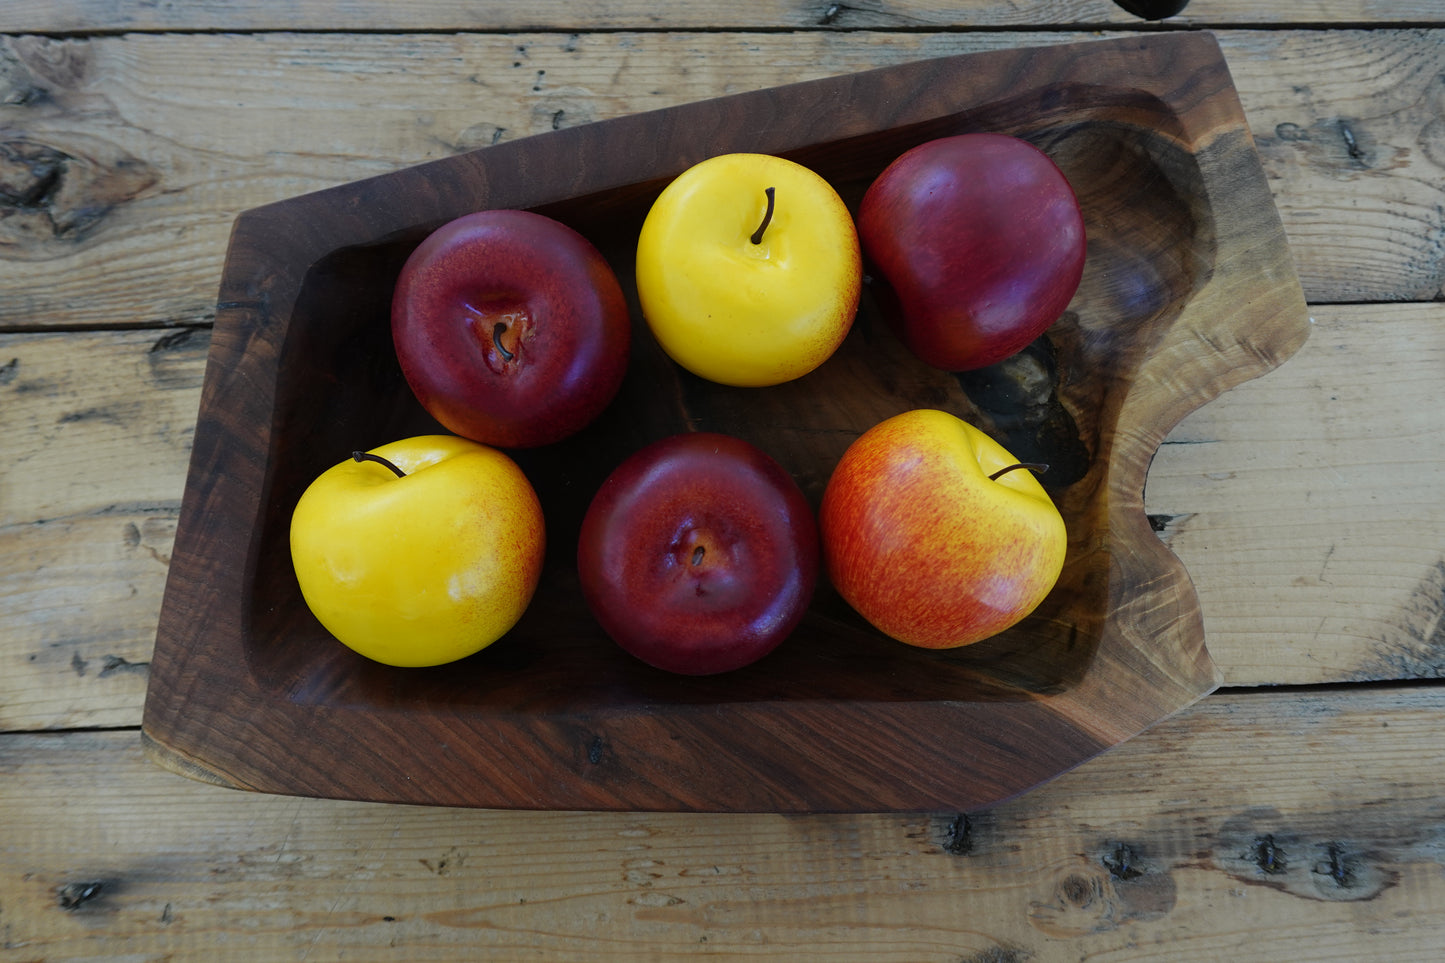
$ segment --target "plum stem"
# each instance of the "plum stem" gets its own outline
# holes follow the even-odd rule
[[[1001,469],[989,475],[989,480],[996,480],[1005,474],[1018,469],[1028,469],[1039,474],[1046,472],[1049,467],[1047,464],[1037,463],[1017,463]]]
[[[694,548],[691,558],[691,564],[695,566],[701,563],[705,554],[705,550],[704,547],[699,545]]]
[[[764,232],[769,225],[774,214],[775,198],[775,187],[767,187],[765,191],[767,206],[761,223],[750,237],[751,243],[755,245],[761,244]]]
[[[511,361],[515,357],[515,353],[511,351],[503,344],[502,335],[507,329],[507,324],[503,322],[497,322],[494,326],[492,333],[493,344],[503,357],[504,361]]]
[[[402,478],[406,477],[405,473],[393,463],[385,458],[368,452],[354,451],[352,455],[353,460],[357,462],[370,461],[375,462],[384,466],[393,472],[398,478]]]

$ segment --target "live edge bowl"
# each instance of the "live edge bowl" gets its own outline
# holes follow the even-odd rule
[[[169,769],[224,786],[279,794],[470,807],[585,810],[789,812],[979,810],[1047,781],[1193,703],[1218,685],[1189,574],[1153,531],[1142,504],[1148,464],[1169,430],[1199,405],[1281,363],[1305,341],[1309,319],[1285,238],[1225,62],[1212,35],[1191,31],[934,59],[710,100],[529,137],[257,208],[238,216],[225,263],[197,428],[151,669],[142,733],[149,756]],[[401,670],[366,662],[328,636],[300,598],[287,544],[290,513],[310,480],[354,450],[437,429],[403,382],[389,339],[388,298],[403,260],[428,232],[454,217],[483,208],[535,209],[575,227],[605,253],[627,289],[635,330],[629,372],[618,398],[595,424],[560,444],[515,454],[541,496],[549,528],[548,561],[535,601],[514,631],[478,655],[442,668]],[[816,507],[833,465],[854,437],[885,417],[919,406],[947,409],[991,432],[1022,460],[1050,463],[1045,479],[1069,526],[1069,552],[1060,583],[1035,614],[999,637],[955,651],[929,652],[889,641],[856,616],[824,582],[803,624],[773,655],[741,671],[697,679],[666,674],[634,660],[607,639],[583,606],[574,567],[576,532],[588,501],[612,466],[651,440],[682,430],[723,430],[757,444],[787,467]],[[870,180],[904,150],[930,139],[980,129],[1025,137],[1055,159],[1079,195],[1089,238],[1085,278],[1066,314],[1028,351],[990,370],[958,376],[923,367],[900,346],[867,295],[844,347],[815,373],[774,389],[731,389],[695,379],[666,359],[642,323],[632,283],[635,240],[646,210],[670,179],[707,156],[740,150],[784,155],[819,171],[854,208]]]

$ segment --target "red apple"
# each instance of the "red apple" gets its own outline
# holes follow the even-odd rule
[[[947,371],[971,370],[991,365],[1025,348],[1062,315],[1079,286],[1085,259],[1085,230],[1079,204],[1065,176],[1045,154],[1024,140],[996,133],[971,133],[928,141],[902,154],[872,182],[859,206],[859,238],[887,314],[909,348],[926,363]]]
[[[819,565],[818,535],[813,511],[793,479],[775,460],[751,444],[721,433],[687,433],[664,438],[629,457],[603,482],[584,517],[578,545],[578,568],[584,599],[605,631],[626,651],[655,667],[681,674],[702,675],[730,671],[756,661],[773,650],[796,627],[811,600]]]
[[[1029,469],[982,431],[947,412],[920,408],[880,422],[855,440],[835,467],[822,500],[819,519],[828,574],[840,595],[879,630],[900,641],[924,648],[953,648],[993,636],[1025,618],[1047,595],[1059,578],[1067,548],[1066,526],[1056,506]]]
[[[550,218],[523,210],[489,210],[466,215],[443,225],[420,244],[405,263],[395,287],[392,306],[392,336],[404,376],[422,406],[448,430],[481,443],[510,448],[530,447],[559,441],[590,423],[613,400],[625,373],[630,341],[630,317],[618,279],[600,252],[576,231]]]

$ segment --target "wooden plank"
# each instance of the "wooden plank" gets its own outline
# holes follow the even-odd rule
[[[185,329],[0,336],[0,388],[6,401],[0,407],[0,423],[11,455],[0,479],[0,526],[48,523],[67,518],[123,513],[179,503],[196,420],[210,329]]]
[[[1445,304],[1315,307],[1316,328],[1300,353],[1275,372],[1236,388],[1186,419],[1169,437],[1151,467],[1145,505],[1167,521],[1162,535],[1188,567],[1200,596],[1209,647],[1230,685],[1445,677],[1445,511],[1440,498],[1445,470],[1445,439],[1437,420],[1440,375],[1445,369]]]
[[[833,3],[826,0],[747,0],[721,5],[620,0],[581,5],[565,0],[534,0],[524,4],[506,0],[412,0],[403,6],[387,0],[308,0],[276,4],[238,4],[224,0],[193,0],[179,5],[130,0],[9,0],[0,18],[0,32],[86,33],[106,31],[413,30],[499,31],[633,29],[836,29],[1086,27],[1136,25],[1144,22],[1111,0],[1073,0],[1044,4],[1021,4],[1004,0],[892,0],[886,3]],[[1382,4],[1368,0],[1314,0],[1284,4],[1260,4],[1247,0],[1199,0],[1167,22],[1183,26],[1241,25],[1439,23],[1445,20],[1438,5],[1429,0]]]
[[[82,517],[0,528],[0,607],[5,613],[5,630],[0,640],[0,730],[135,725],[139,720],[179,504],[178,500]]]
[[[718,95],[918,59],[993,48],[1079,39],[1070,33],[887,33],[817,31],[805,33],[620,33],[497,35],[132,35],[67,41],[28,36],[0,40],[0,287],[0,327],[191,323],[210,320],[230,225],[239,210],[514,137]],[[1228,31],[1221,38],[1260,148],[1308,296],[1314,301],[1429,299],[1445,288],[1445,219],[1445,85],[1445,34],[1434,31]]]
[[[1445,36],[1438,33],[1352,32],[1323,31],[1305,38],[1287,33],[1230,33],[1226,51],[1310,301],[1445,300]]]
[[[529,813],[414,808],[243,794],[186,781],[145,763],[134,732],[0,735],[0,808],[8,831],[0,838],[0,926],[8,959],[385,959],[402,947],[407,959],[673,960],[698,951],[722,958],[848,961],[1145,960],[1293,959],[1307,945],[1312,959],[1429,959],[1445,941],[1445,748],[1438,736],[1445,689],[1414,687],[1343,692],[1226,694],[1209,700],[1037,791],[986,813],[816,817]]]
[[[1445,443],[1432,419],[1445,344],[1445,305],[1316,306],[1316,330],[1300,352],[1275,373],[1232,390],[1179,425],[1154,461],[1148,483],[1146,506],[1166,526],[1162,534],[1187,565],[1200,593],[1209,649],[1231,685],[1440,677],[1445,663],[1445,631],[1440,626],[1444,513],[1438,498]],[[184,476],[207,339],[205,333],[135,332],[0,337],[0,371],[11,372],[0,390],[0,432],[24,470],[0,472],[0,608],[12,614],[0,643],[0,729],[139,724],[140,670],[102,672],[103,668],[149,661]],[[108,417],[73,418],[75,412],[112,412]],[[98,586],[109,601],[96,606]]]
[[[184,330],[0,336],[0,432],[6,439],[7,468],[0,474],[0,607],[6,614],[0,640],[0,729],[137,724],[198,407],[209,332]]]

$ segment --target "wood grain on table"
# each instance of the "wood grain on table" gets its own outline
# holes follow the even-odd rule
[[[0,959],[675,959],[687,953],[828,960],[1435,959],[1445,942],[1445,689],[1445,512],[1440,497],[1445,448],[1436,416],[1445,357],[1445,11],[1433,0],[1388,5],[1342,0],[1296,5],[1196,0],[1170,26],[1213,29],[1226,53],[1316,322],[1307,345],[1275,373],[1232,390],[1176,427],[1153,463],[1145,498],[1162,536],[1193,575],[1225,690],[1050,785],[986,812],[879,816],[657,816],[421,809],[234,793],[180,779],[143,760],[137,730],[230,225],[240,210],[502,140],[727,93],[954,53],[1077,40],[1148,28],[1107,1],[832,4],[752,0],[724,4],[420,3],[147,3],[100,0],[10,0],[0,12],[0,614]]]

